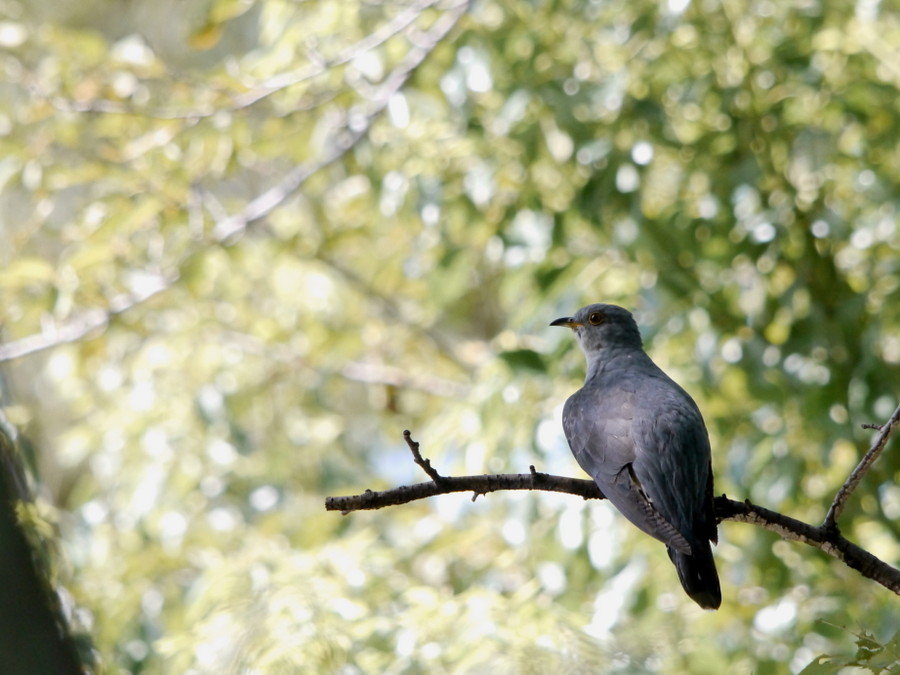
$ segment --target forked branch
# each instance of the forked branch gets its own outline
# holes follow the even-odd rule
[[[900,405],[888,421],[882,426],[872,446],[837,494],[822,525],[815,526],[751,503],[732,500],[723,494],[714,500],[717,519],[753,524],[774,532],[786,540],[801,542],[819,549],[880,584],[900,595],[900,571],[841,536],[836,522],[848,498],[884,448],[893,429],[900,424]],[[326,497],[325,510],[338,511],[345,515],[353,511],[378,509],[439,495],[460,492],[471,492],[473,501],[480,495],[502,490],[536,490],[566,493],[588,499],[604,499],[604,495],[593,481],[538,473],[532,465],[528,474],[508,474],[453,476],[442,476],[420,452],[419,443],[413,440],[409,431],[404,431],[404,438],[416,462],[429,477],[430,481],[376,492],[369,489],[358,495]]]

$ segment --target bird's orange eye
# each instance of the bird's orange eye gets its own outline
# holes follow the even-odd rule
[[[588,320],[591,325],[598,325],[603,322],[604,318],[603,314],[599,312],[594,312],[589,315]]]

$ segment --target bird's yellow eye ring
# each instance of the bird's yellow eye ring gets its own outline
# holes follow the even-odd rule
[[[591,325],[598,325],[602,323],[604,319],[604,315],[600,312],[594,312],[589,315],[588,320]]]

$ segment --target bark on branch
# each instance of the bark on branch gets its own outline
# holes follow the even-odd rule
[[[748,500],[738,501],[730,499],[724,494],[714,499],[716,516],[719,521],[732,521],[752,524],[774,532],[786,540],[804,543],[819,549],[867,577],[900,595],[900,571],[848,540],[840,533],[836,521],[849,497],[885,446],[893,429],[900,424],[900,405],[888,421],[879,427],[879,433],[866,455],[838,492],[823,523],[818,526],[812,525],[754,504]],[[325,501],[325,510],[338,511],[345,515],[353,511],[378,509],[403,504],[437,495],[471,491],[473,501],[480,495],[501,490],[539,490],[570,494],[587,499],[605,499],[604,495],[593,481],[538,473],[532,465],[528,474],[510,474],[447,476],[439,474],[421,454],[418,443],[412,439],[409,431],[404,431],[404,437],[416,463],[429,475],[430,481],[381,491],[367,490],[361,494],[346,496],[328,496]]]

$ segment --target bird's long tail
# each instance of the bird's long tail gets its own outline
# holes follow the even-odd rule
[[[676,567],[681,584],[688,595],[704,609],[717,609],[721,603],[721,591],[717,572],[709,541],[692,544],[693,554],[686,554],[668,548],[669,556]]]

